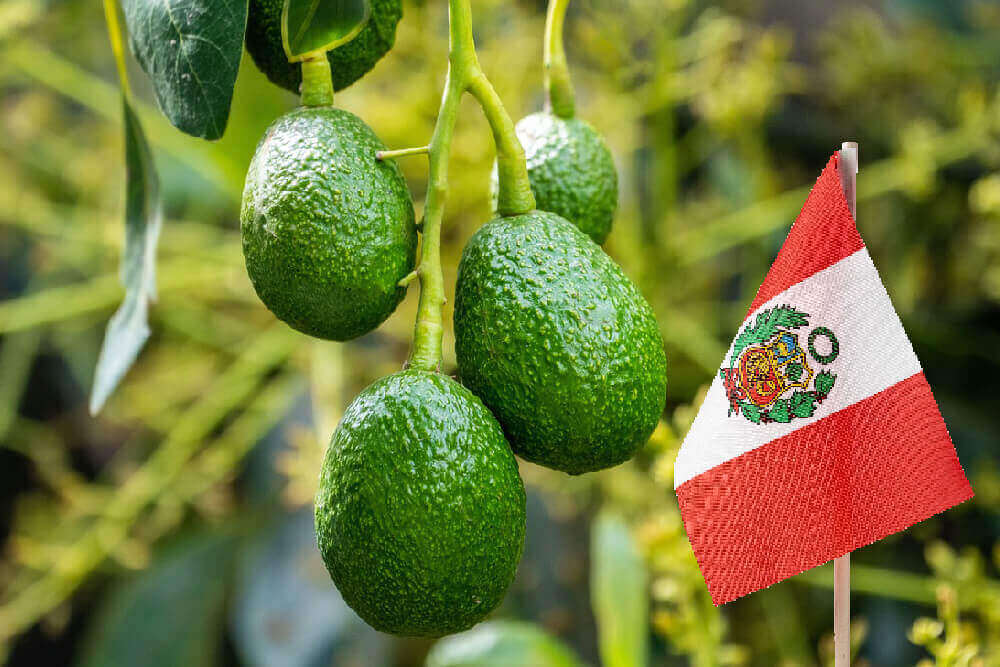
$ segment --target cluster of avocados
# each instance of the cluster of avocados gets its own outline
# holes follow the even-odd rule
[[[609,151],[597,134],[582,122],[538,114],[522,121],[517,130],[528,149],[531,182],[541,210],[493,219],[469,241],[460,262],[454,323],[460,382],[438,372],[408,369],[377,380],[353,400],[333,435],[323,463],[315,507],[317,539],[325,564],[346,602],[374,629],[401,635],[434,637],[461,631],[479,622],[500,603],[516,572],[525,537],[525,491],[514,455],[576,475],[625,462],[650,437],[665,401],[665,360],[656,319],[637,288],[596,242],[606,238],[616,204],[617,180]],[[395,310],[405,293],[399,282],[414,269],[418,232],[409,190],[395,163],[375,159],[384,146],[361,118],[331,106],[300,107],[275,121],[260,142],[247,174],[241,213],[243,249],[249,276],[261,300],[277,317],[300,332],[342,342],[373,331]],[[356,39],[328,53],[336,89],[362,77],[391,46],[401,13],[400,0],[373,0],[371,20]],[[251,0],[247,47],[259,67],[278,85],[295,90],[302,75],[284,56],[280,34],[281,0]]]

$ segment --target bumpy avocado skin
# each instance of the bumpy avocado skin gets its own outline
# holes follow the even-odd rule
[[[394,45],[396,27],[402,16],[402,0],[371,0],[371,18],[354,39],[327,53],[335,90],[344,89],[366,74]],[[258,68],[266,75],[271,82],[294,93],[298,93],[301,82],[301,64],[289,63],[282,44],[281,33],[281,16],[284,0],[250,0],[246,33],[246,47]]]
[[[618,200],[618,177],[611,153],[605,141],[591,125],[579,119],[564,119],[547,112],[538,112],[521,119],[516,126],[516,133],[525,150],[530,181],[538,209],[554,213],[572,222],[600,245],[604,242],[610,231]],[[496,171],[494,170],[493,190],[495,203],[496,189]]]
[[[666,363],[658,327],[652,310],[638,290],[608,255],[573,224],[554,214],[536,211],[522,215],[495,219],[482,227],[470,240],[463,253],[457,278],[455,316],[456,353],[461,380],[496,414],[515,452],[528,460],[573,474],[607,468],[627,460],[650,437],[665,404]]]
[[[380,631],[407,636],[439,636],[468,629],[498,606],[513,578],[522,553],[525,528],[525,493],[516,462],[495,418],[471,392],[443,374],[409,369],[383,378],[366,388],[350,405],[334,435],[323,464],[315,508],[317,539],[324,561],[344,600],[369,624]]]
[[[374,329],[392,313],[406,292],[396,284],[414,268],[417,238],[412,201],[404,179],[394,161],[376,161],[375,152],[386,147],[365,123],[349,112],[327,106],[293,110],[273,123],[258,146],[247,174],[241,216],[243,250],[249,275],[260,298],[277,317],[303,333],[330,340],[348,340]]]

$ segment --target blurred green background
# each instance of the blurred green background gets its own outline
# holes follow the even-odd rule
[[[789,0],[575,0],[565,36],[581,114],[609,139],[620,173],[620,211],[606,249],[638,283],[658,314],[669,362],[668,407],[653,439],[635,460],[612,470],[576,478],[521,463],[529,495],[528,541],[517,579],[496,617],[535,625],[488,626],[477,635],[481,647],[507,632],[512,641],[563,641],[567,650],[544,646],[547,665],[571,654],[592,665],[697,665],[831,665],[832,571],[822,567],[718,609],[712,606],[685,537],[672,490],[672,462],[698,402],[811,184],[842,139],[860,141],[859,225],[923,364],[977,495],[974,500],[853,555],[855,648],[868,665],[1000,665],[1000,418],[1000,3],[984,0],[874,0],[830,3]],[[99,2],[4,0],[0,12],[0,648],[10,665],[421,665],[433,642],[395,639],[369,630],[345,607],[322,567],[312,533],[311,504],[320,458],[341,410],[365,384],[400,367],[407,355],[417,289],[381,329],[347,345],[313,341],[277,323],[256,298],[242,265],[237,209],[245,170],[265,127],[297,99],[270,85],[244,57],[226,137],[213,145],[180,134],[155,109],[146,79],[132,61],[131,75],[162,182],[166,214],[159,255],[159,300],[151,311],[153,338],[100,417],[87,416],[86,401],[105,324],[123,296],[117,276],[123,233],[123,147],[117,81]],[[390,147],[421,145],[430,137],[446,65],[446,2],[409,0],[393,51],[336,102],[364,118]],[[543,1],[472,0],[482,65],[516,119],[541,107]],[[487,219],[492,140],[477,106],[465,100],[454,143],[444,234],[445,279],[451,296],[459,253],[471,233]],[[400,159],[419,210],[427,181],[424,157]],[[476,635],[435,647],[436,664],[475,646]],[[445,338],[446,372],[455,369],[450,329]],[[544,660],[509,655],[497,664]]]

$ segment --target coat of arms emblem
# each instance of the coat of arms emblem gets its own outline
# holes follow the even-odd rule
[[[720,371],[729,402],[729,415],[740,414],[753,423],[788,422],[795,418],[811,416],[833,388],[837,376],[826,370],[815,370],[833,362],[839,354],[839,342],[831,330],[825,327],[815,327],[803,342],[797,329],[808,326],[809,315],[790,306],[777,306],[759,313],[753,322],[745,327],[736,338],[728,366]],[[816,346],[824,338],[826,351],[821,353]]]

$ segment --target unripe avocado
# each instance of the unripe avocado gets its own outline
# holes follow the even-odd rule
[[[427,656],[425,667],[580,667],[583,665],[567,646],[535,625],[522,622],[501,620],[486,622],[467,632],[443,639],[435,644]]]
[[[604,139],[586,122],[576,118],[564,119],[547,112],[538,112],[521,119],[516,126],[516,133],[525,151],[529,178],[538,209],[554,213],[572,222],[600,245],[604,242],[610,231],[618,199],[618,177],[611,153]],[[492,188],[495,205],[497,188],[496,170],[494,169]]]
[[[404,179],[394,161],[376,161],[375,152],[386,148],[367,125],[351,113],[329,106],[296,109],[273,122],[258,146],[247,174],[241,216],[243,250],[249,275],[260,298],[276,316],[301,332],[320,338],[345,341],[373,330],[392,313],[406,292],[397,283],[414,268],[417,237],[412,201]]]
[[[522,553],[525,530],[525,493],[515,459],[495,418],[469,390],[440,373],[410,369],[382,378],[368,387],[352,402],[334,434],[323,464],[315,507],[317,540],[326,566],[346,602],[371,626],[383,632],[409,636],[439,636],[468,629],[498,606],[514,576]]]
[[[394,45],[396,27],[402,16],[402,0],[371,0],[371,12],[369,20],[355,38],[327,53],[335,90],[344,89],[366,74]],[[298,93],[302,78],[300,63],[290,63],[284,50],[281,35],[281,18],[284,0],[249,0],[245,45],[258,68],[273,83],[294,93]]]
[[[457,359],[461,381],[483,400],[498,418],[515,452],[530,461],[575,474],[611,467],[629,459],[653,432],[665,404],[666,362],[658,327],[651,309],[636,287],[606,253],[574,225],[555,214],[535,211],[523,215],[497,218],[483,226],[466,244],[459,267],[454,318]]]

